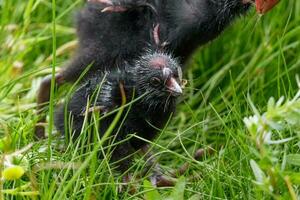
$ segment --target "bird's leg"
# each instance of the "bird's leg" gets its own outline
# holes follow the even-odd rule
[[[154,171],[152,176],[150,177],[152,184],[158,187],[162,187],[173,186],[176,184],[177,178],[176,180],[177,177],[182,175],[189,169],[190,165],[188,162],[184,163],[181,167],[172,171],[170,176],[165,175],[164,176],[163,171],[155,158],[151,153],[148,146],[145,146],[141,151],[145,154],[144,158],[146,159],[146,165],[144,169],[139,176],[139,177],[143,177],[148,172],[152,169]],[[199,149],[195,152],[194,157],[195,160],[201,160],[205,154],[210,154],[214,152],[214,150],[213,149],[209,147],[208,149]]]
[[[141,177],[145,176],[150,170],[156,167],[158,169],[159,169],[158,162],[158,161],[155,157],[150,150],[150,146],[148,145],[146,145],[142,147],[141,150],[140,150],[143,155],[143,158],[146,162],[145,167],[143,167],[143,171],[138,175]]]
[[[50,93],[51,85],[52,75],[47,75],[49,76],[44,77],[39,88],[37,96],[37,113],[38,115],[42,115],[35,127],[35,135],[36,139],[41,139],[45,137],[45,129],[44,125],[46,121],[46,117],[42,114],[45,107],[49,101],[50,97]],[[63,74],[59,73],[55,75],[55,82],[57,86],[59,86],[63,84],[64,82]]]
[[[126,141],[120,142],[124,139],[121,137],[117,137],[115,143],[121,142],[121,144],[116,145],[112,152],[111,162],[118,167],[116,169],[122,173],[122,180],[123,184],[118,187],[119,192],[124,192],[126,189],[130,194],[134,194],[137,190],[136,187],[132,184],[134,179],[133,178],[129,171],[130,168],[132,164],[133,157],[136,151],[131,145],[129,142],[130,141]]]
[[[194,154],[194,159],[198,161],[203,159],[203,158],[206,154],[209,155],[214,153],[216,151],[213,148],[209,147],[205,149],[203,148],[198,149]],[[173,172],[171,172],[172,176],[173,177],[177,177],[182,175],[189,169],[190,165],[188,162],[187,162],[182,165],[182,166],[177,169],[173,170]]]
[[[175,178],[164,175],[163,171],[158,163],[158,161],[155,156],[154,156],[150,150],[150,149],[149,145],[145,145],[141,150],[141,153],[144,154],[143,157],[146,161],[146,164],[142,171],[138,176],[138,178],[144,177],[149,171],[153,170],[153,175],[151,175],[150,179],[152,184],[158,187],[174,186],[176,184],[176,180]]]
[[[87,0],[90,2],[97,2],[106,5],[106,6],[103,10],[102,8],[102,12],[124,12],[128,10],[136,9],[140,7],[148,7],[154,11],[155,13],[156,11],[155,7],[151,4],[146,1],[148,0]]]

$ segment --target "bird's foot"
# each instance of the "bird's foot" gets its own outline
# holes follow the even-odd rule
[[[151,181],[154,186],[160,187],[164,187],[173,186],[176,184],[177,180],[177,178],[181,176],[186,172],[187,172],[190,167],[190,163],[186,162],[177,169],[173,169],[170,173],[170,175],[168,176],[164,174],[162,169],[161,168],[157,163],[156,166],[155,166],[153,175],[150,178]],[[205,155],[209,155],[215,152],[215,150],[210,147],[206,148],[202,148],[197,150],[194,155],[194,159],[198,161],[203,159]]]
[[[146,162],[147,164],[144,170],[142,171],[134,178],[129,174],[125,175],[123,178],[123,184],[119,187],[119,191],[123,191],[122,192],[126,191],[131,194],[132,194],[136,193],[137,189],[135,185],[134,184],[134,180],[139,180],[144,178],[148,173],[152,174],[150,176],[150,180],[153,186],[160,187],[168,187],[175,186],[177,182],[177,178],[183,175],[187,172],[190,167],[190,163],[187,162],[185,163],[177,169],[172,169],[174,170],[168,171],[164,170],[158,163],[150,152],[149,153],[148,147],[144,147],[146,148],[141,150],[145,153],[147,160]],[[205,155],[209,155],[216,151],[210,147],[204,149],[202,148],[197,150],[194,155],[194,159],[197,160],[201,160],[203,159]]]

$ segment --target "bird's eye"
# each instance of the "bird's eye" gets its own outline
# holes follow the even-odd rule
[[[157,86],[160,85],[161,81],[160,79],[156,77],[152,77],[150,81],[150,82],[153,86]]]

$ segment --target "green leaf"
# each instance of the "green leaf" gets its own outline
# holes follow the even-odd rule
[[[267,105],[268,109],[266,110],[271,111],[274,109],[275,105],[275,101],[274,97],[271,97],[269,100]]]
[[[184,192],[186,184],[185,178],[183,177],[181,177],[179,178],[177,183],[173,189],[171,196],[172,199],[175,200],[184,200]]]
[[[254,174],[255,178],[258,183],[263,183],[264,179],[265,179],[265,175],[264,173],[259,166],[255,161],[251,159],[250,161],[250,165]]]
[[[287,155],[286,159],[287,163],[298,166],[300,166],[300,154],[290,154],[288,155]]]
[[[144,180],[143,184],[144,188],[144,191],[148,191],[146,192],[145,193],[145,199],[148,200],[160,200],[162,199],[160,195],[156,189],[148,180]]]

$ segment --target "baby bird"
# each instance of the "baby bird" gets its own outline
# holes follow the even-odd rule
[[[247,1],[243,0],[90,0],[85,7],[78,13],[77,20],[77,31],[79,39],[79,45],[77,53],[66,67],[61,72],[56,75],[55,80],[57,86],[61,85],[66,82],[72,82],[76,81],[86,68],[90,67],[89,71],[85,74],[86,79],[97,71],[112,71],[126,60],[131,61],[135,60],[143,54],[143,50],[149,45],[174,53],[174,56],[179,58],[185,63],[194,50],[201,45],[215,38],[238,16],[246,12],[249,8],[251,4],[251,0]],[[49,101],[51,76],[43,78],[39,91],[37,99],[38,107],[38,113],[41,114],[44,107],[45,103]],[[44,130],[43,126],[36,126],[36,138],[44,138]],[[44,122],[46,117],[42,117],[39,122]]]
[[[66,125],[72,134],[73,139],[78,138],[80,134],[87,134],[82,129],[85,115],[89,115],[95,110],[99,110],[102,115],[110,112],[122,105],[122,96],[126,96],[127,102],[136,99],[129,111],[125,109],[123,117],[113,132],[115,139],[115,144],[125,139],[130,134],[135,134],[140,137],[149,140],[153,140],[157,134],[159,129],[161,129],[165,126],[167,121],[175,110],[176,100],[178,96],[182,94],[183,85],[181,68],[176,60],[167,54],[156,51],[154,52],[149,51],[131,64],[126,61],[116,69],[106,73],[100,72],[100,74],[90,78],[79,87],[67,104],[66,113],[65,112],[65,107],[61,106],[57,109],[55,119],[55,125],[60,132],[65,134]],[[122,173],[129,169],[132,159],[130,155],[145,146],[146,142],[135,137],[128,139],[115,147],[112,154],[111,160],[116,161],[123,160],[118,164],[118,168]],[[103,135],[112,122],[116,114],[112,114],[100,120],[99,129],[100,137]],[[68,123],[65,123],[65,115],[67,115],[67,119],[72,119],[73,126],[68,127]],[[122,123],[124,117],[124,122]]]

